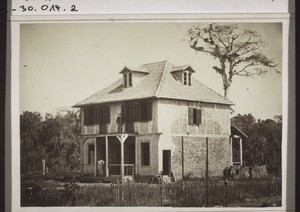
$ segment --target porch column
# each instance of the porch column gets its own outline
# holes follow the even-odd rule
[[[121,176],[124,176],[124,141],[122,141],[121,144]]]
[[[105,136],[105,145],[106,151],[105,149],[106,153],[106,168],[105,166],[106,169],[105,174],[106,172],[106,177],[110,176],[109,175],[108,162],[108,136]]]
[[[121,144],[121,176],[124,176],[124,143],[128,136],[128,134],[122,134],[121,136],[117,136],[117,137],[119,140]]]
[[[240,155],[241,167],[243,165],[243,161],[242,148],[242,138],[240,138]]]
[[[230,163],[232,163],[229,165],[233,166],[233,137],[231,136],[229,136],[229,141],[230,145],[231,149],[230,147],[231,155],[230,153],[231,159]]]
[[[94,175],[96,178],[97,174],[97,140],[95,136],[94,147]]]
[[[83,151],[84,144],[83,146],[84,142],[84,138],[81,138],[80,143],[80,159],[81,157],[80,163],[80,167],[81,173],[85,173],[84,166]]]

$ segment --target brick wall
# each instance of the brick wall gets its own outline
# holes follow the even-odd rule
[[[206,145],[206,137],[199,137],[185,136],[184,139],[184,176],[189,175],[193,177],[205,177]],[[209,168],[209,172],[211,176],[223,176],[223,168],[230,166],[231,160],[231,149],[229,141],[229,137],[209,137],[208,142]],[[172,160],[171,162],[172,170],[176,178],[176,179],[180,179],[182,175],[182,136],[172,136],[172,141],[175,145],[175,149],[172,153]]]

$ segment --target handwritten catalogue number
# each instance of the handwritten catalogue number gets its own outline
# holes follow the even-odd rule
[[[50,5],[44,4],[45,5],[38,6],[34,6],[28,5],[30,6],[21,5],[19,8],[20,11],[25,13],[26,12],[42,11],[49,12],[57,12],[64,11],[77,12],[78,10],[76,6],[77,5],[72,5],[68,8],[64,8],[59,5],[55,4]],[[12,11],[17,11],[17,9],[12,9]]]

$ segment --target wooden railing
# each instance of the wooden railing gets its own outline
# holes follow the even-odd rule
[[[116,175],[121,175],[121,164],[108,164],[108,170],[109,176]],[[134,176],[134,169],[135,165],[133,164],[124,164],[124,175],[127,176]]]

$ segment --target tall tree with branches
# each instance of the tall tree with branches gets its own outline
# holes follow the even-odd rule
[[[249,29],[240,30],[236,24],[223,25],[219,24],[210,24],[205,27],[197,26],[193,26],[188,32],[190,47],[197,52],[202,52],[211,55],[214,59],[218,60],[219,65],[212,67],[217,73],[221,75],[223,84],[224,96],[228,97],[228,91],[231,85],[234,76],[243,76],[247,77],[264,74],[271,69],[275,70],[277,73],[281,73],[276,69],[277,64],[273,60],[269,58],[262,52],[262,48],[266,46],[266,42],[263,41],[258,33]]]

